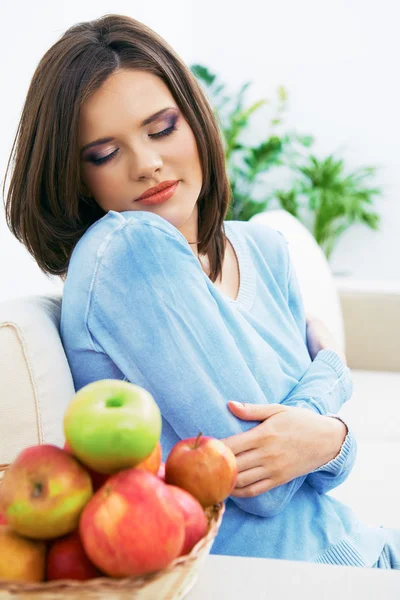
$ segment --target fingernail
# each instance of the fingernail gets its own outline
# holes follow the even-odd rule
[[[244,407],[246,406],[245,403],[241,402],[231,401],[231,404],[233,404],[238,407]]]

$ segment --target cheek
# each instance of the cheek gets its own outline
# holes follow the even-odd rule
[[[118,176],[117,169],[112,169],[91,167],[83,171],[83,177],[86,184],[95,196],[101,197],[104,195],[109,196],[110,192],[117,189],[122,179]]]
[[[185,136],[179,145],[178,149],[179,155],[180,160],[185,157],[189,160],[193,160],[193,159],[197,153],[197,149],[196,146],[195,141],[190,138],[190,136]]]
[[[182,136],[178,145],[176,157],[181,165],[186,165],[188,169],[190,169],[196,172],[201,176],[201,172],[200,159],[195,138],[191,131],[189,130],[186,135]]]

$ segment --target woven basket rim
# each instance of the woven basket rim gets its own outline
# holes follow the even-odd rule
[[[167,574],[176,569],[182,569],[197,559],[199,555],[215,538],[219,529],[225,509],[225,503],[221,502],[205,509],[208,521],[208,530],[206,535],[194,546],[189,554],[176,558],[165,568],[142,576],[118,578],[104,576],[82,581],[66,579],[34,583],[20,582],[5,580],[0,581],[0,591],[8,591],[12,593],[21,592],[28,592],[37,593],[47,591],[58,592],[80,588],[79,591],[83,593],[104,590],[123,590],[128,588],[133,591],[142,588],[145,584],[154,583],[162,578]]]

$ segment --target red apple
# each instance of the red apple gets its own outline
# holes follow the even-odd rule
[[[96,492],[106,481],[109,477],[109,474],[99,473],[86,466],[84,467],[90,476],[92,481],[93,491]],[[64,442],[63,450],[73,456],[75,456],[68,442]],[[80,460],[75,457],[78,461]]]
[[[160,442],[158,441],[155,448],[149,456],[141,462],[137,464],[135,468],[141,468],[152,473],[156,475],[160,467],[162,458],[162,450]]]
[[[93,564],[87,556],[85,552],[80,539],[78,530],[75,531],[62,538],[60,538],[54,541],[48,553],[47,560],[47,580],[72,579],[82,581],[102,576],[99,570]]]
[[[45,572],[45,566],[46,546],[44,542],[40,541],[27,539],[19,535],[6,525],[0,525],[0,581],[5,580],[25,582],[39,582],[43,581]]]
[[[197,543],[200,540],[206,535],[208,528],[208,522],[203,508],[199,502],[190,493],[183,489],[172,485],[168,485],[169,490],[174,496],[182,510],[185,522],[185,538],[183,547],[181,551],[180,555],[187,555]]]
[[[92,495],[92,487],[90,476],[77,460],[56,446],[45,444],[30,447],[22,450],[5,472],[0,488],[0,505],[11,528],[22,536],[37,539],[52,539],[66,534],[77,528],[81,512]]]
[[[168,487],[156,476],[141,469],[132,468],[124,470],[112,476],[100,490],[96,492],[83,511],[80,521],[79,532],[86,553],[95,565],[108,575],[114,577],[137,576],[167,567],[181,552],[185,536],[185,525],[182,511]]]
[[[172,484],[187,490],[205,507],[218,503],[226,499],[235,487],[237,479],[237,465],[235,456],[229,447],[220,440],[200,434],[195,438],[188,438],[177,442],[171,450],[165,464],[165,480],[167,484]]]
[[[3,512],[0,511],[0,525],[4,525],[7,524],[7,521]]]

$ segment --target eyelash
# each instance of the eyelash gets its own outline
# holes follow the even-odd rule
[[[105,157],[99,158],[92,157],[89,159],[95,166],[99,166],[107,162],[113,158],[117,154],[118,148],[110,154]],[[174,132],[178,130],[175,124],[162,131],[155,134],[149,134],[149,137],[157,139],[171,135]]]

